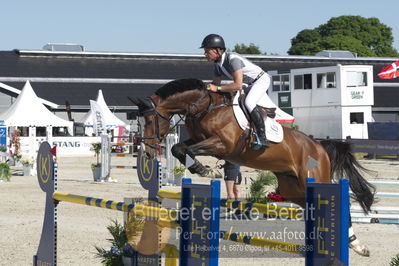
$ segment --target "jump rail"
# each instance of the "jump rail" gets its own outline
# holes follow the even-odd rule
[[[221,207],[236,208],[242,211],[245,210],[255,210],[260,213],[275,216],[296,219],[300,219],[303,215],[303,211],[302,209],[279,206],[274,204],[266,204],[254,203],[246,201],[237,201],[233,200],[221,199]],[[181,193],[179,192],[172,191],[160,189],[157,195],[161,198],[165,198],[179,200],[181,199]]]
[[[306,216],[314,219],[306,219],[306,246],[267,239],[257,238],[230,232],[219,232],[220,212],[221,201],[220,196],[220,181],[212,180],[210,185],[199,185],[191,184],[191,180],[184,179],[182,187],[180,209],[179,211],[149,206],[130,204],[122,202],[58,192],[56,192],[56,175],[57,169],[50,151],[50,145],[45,141],[40,147],[37,159],[38,173],[38,180],[41,188],[46,194],[46,207],[42,235],[37,253],[34,257],[34,265],[56,265],[57,255],[57,228],[56,205],[61,201],[121,211],[129,211],[135,214],[158,219],[162,226],[170,226],[179,229],[180,239],[179,237],[180,246],[179,259],[180,265],[198,265],[204,263],[208,265],[218,265],[219,238],[257,246],[269,247],[273,249],[295,253],[305,254],[307,265],[321,265],[336,259],[347,265],[348,261],[348,233],[349,209],[348,180],[342,179],[339,184],[318,184],[308,181],[306,194],[307,206],[318,206],[305,209]],[[140,178],[144,178],[146,182],[151,182],[153,178],[159,178],[159,174],[151,170],[159,170],[159,162],[145,162],[145,158],[139,157],[138,162],[138,172]],[[133,264],[144,260],[143,255],[136,252],[136,261],[132,261]],[[176,257],[176,251],[169,249],[170,255]],[[146,176],[144,171],[150,171],[152,176]],[[155,264],[147,265],[158,265],[160,260],[153,260]],[[240,202],[240,206],[244,207],[247,203]],[[175,265],[176,261],[167,261]],[[205,228],[205,233],[198,229]],[[314,232],[318,232],[317,237],[314,237]],[[206,218],[203,213],[207,213]]]

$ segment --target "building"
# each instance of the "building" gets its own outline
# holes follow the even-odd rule
[[[285,111],[291,114],[295,117],[295,124],[298,125],[300,130],[317,138],[324,138],[329,137],[339,139],[343,139],[348,136],[358,139],[368,139],[368,122],[373,122],[372,111],[372,107],[374,103],[373,82],[373,67],[366,65],[337,65],[332,66],[309,68],[291,69],[289,73],[280,74],[276,71],[269,72],[272,76],[272,85],[269,94],[272,100],[277,103]]]
[[[62,118],[68,118],[66,110],[70,107],[72,119],[78,121],[89,109],[89,99],[95,99],[99,88],[103,91],[105,100],[112,111],[120,118],[126,122],[129,118],[129,113],[135,110],[126,96],[143,97],[150,96],[155,90],[168,81],[181,78],[196,78],[208,81],[212,78],[212,68],[199,49],[199,54],[155,54],[133,53],[87,52],[83,48],[77,51],[60,51],[54,48],[47,50],[24,50],[0,51],[0,82],[7,86],[0,86],[0,112],[4,111],[14,100],[18,92],[11,90],[10,86],[21,90],[26,80],[30,81],[33,88],[39,97],[55,104],[57,108],[50,109]],[[267,71],[275,71],[280,74],[289,73],[291,69],[353,65],[366,65],[373,66],[373,79],[372,84],[374,88],[373,103],[371,109],[373,118],[377,121],[399,121],[399,80],[379,80],[377,74],[381,68],[392,63],[397,58],[365,58],[345,55],[340,57],[340,53],[325,53],[318,56],[276,56],[252,55],[246,56]],[[287,82],[287,76],[281,75],[282,83]]]

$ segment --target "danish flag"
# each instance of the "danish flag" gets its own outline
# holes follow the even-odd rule
[[[399,60],[397,60],[397,61],[388,66],[382,68],[379,73],[378,75],[380,79],[393,79],[397,77],[399,77]]]

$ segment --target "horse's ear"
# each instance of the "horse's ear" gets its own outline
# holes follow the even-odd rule
[[[134,97],[132,98],[128,96],[128,98],[134,105],[138,106],[140,112],[153,108],[149,101],[144,100],[140,98]]]

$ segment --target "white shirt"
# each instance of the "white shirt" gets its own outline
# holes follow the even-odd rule
[[[249,61],[249,60],[238,54],[233,52],[224,52],[220,61],[215,63],[214,68],[214,75],[220,77],[223,75],[229,78],[229,79],[233,79],[233,73],[238,70],[242,70],[243,74],[243,83],[250,84],[263,70],[258,66]]]

